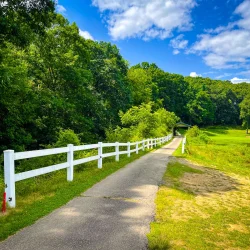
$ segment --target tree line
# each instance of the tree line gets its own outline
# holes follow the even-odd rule
[[[151,136],[160,136],[172,128],[178,120],[202,126],[209,125],[240,125],[248,122],[250,115],[250,84],[244,83],[235,85],[228,81],[222,81],[199,77],[193,78],[166,72],[161,69],[155,64],[151,64],[146,62],[130,67],[128,62],[122,57],[117,47],[110,43],[87,40],[79,35],[79,29],[75,23],[71,23],[63,16],[55,12],[54,2],[49,0],[43,1],[24,1],[11,0],[1,3],[0,9],[0,149],[31,150],[57,143],[61,131],[69,130],[77,134],[81,142],[88,143],[106,139],[113,140],[118,139],[125,140]]]

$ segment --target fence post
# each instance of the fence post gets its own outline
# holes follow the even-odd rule
[[[15,191],[15,171],[14,154],[14,150],[7,150],[5,151],[4,152],[4,176],[5,186],[6,198],[8,203],[10,207],[14,208],[16,206]]]
[[[98,162],[98,168],[101,169],[102,167],[102,142],[98,142],[98,157],[99,155]]]
[[[147,139],[147,149],[149,149],[149,139]]]
[[[130,142],[128,142],[127,145],[127,156],[130,157]]]
[[[143,139],[142,144],[142,150],[145,151],[145,139]]]
[[[115,160],[118,161],[119,161],[119,142],[116,142],[116,146],[115,147],[116,151],[116,155]]]
[[[185,151],[186,137],[184,137],[182,141],[182,154],[186,153],[185,152]]]
[[[138,154],[138,142],[136,142],[136,154]]]
[[[73,181],[73,173],[74,167],[73,163],[74,159],[74,146],[73,144],[69,144],[67,145],[69,150],[67,154],[67,161],[69,165],[67,169],[67,181]]]

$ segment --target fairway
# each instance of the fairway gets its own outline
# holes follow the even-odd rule
[[[208,144],[201,143],[195,139],[188,140],[188,153],[181,155],[179,150],[176,151],[175,156],[169,164],[163,180],[163,184],[159,189],[156,201],[156,213],[155,222],[151,224],[151,231],[148,236],[150,249],[242,249],[250,249],[250,146],[249,148],[250,139],[246,134],[244,130],[221,128],[211,128],[202,130],[210,139]]]

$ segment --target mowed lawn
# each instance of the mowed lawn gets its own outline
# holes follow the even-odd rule
[[[241,130],[221,128],[213,129],[203,129],[212,141],[208,144],[197,143],[193,140],[188,141],[188,153],[181,155],[180,150],[176,150],[175,157],[169,164],[163,180],[163,184],[160,188],[156,200],[156,213],[155,222],[151,223],[151,231],[148,236],[150,249],[188,249],[192,250],[213,249],[228,249],[232,250],[241,249],[250,249],[250,136],[247,136],[245,131]]]

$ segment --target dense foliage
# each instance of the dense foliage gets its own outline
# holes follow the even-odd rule
[[[121,142],[134,141],[138,141],[142,139],[149,138],[157,138],[162,137],[171,132],[172,128],[174,127],[176,123],[179,119],[173,112],[167,112],[164,108],[160,108],[155,111],[152,110],[153,103],[149,103],[138,106],[134,106],[125,113],[121,112],[119,114],[121,119],[122,127],[118,126],[115,130],[107,131],[107,139],[112,142],[117,141]]]
[[[55,145],[60,135],[60,131],[69,130],[76,134],[81,142],[88,143],[111,138],[118,140],[134,140],[151,136],[163,135],[173,127],[178,117],[184,122],[200,125],[225,124],[246,124],[249,118],[249,114],[246,108],[249,102],[250,84],[244,84],[234,85],[227,81],[217,81],[206,78],[193,78],[165,72],[155,65],[145,62],[129,68],[127,61],[122,57],[117,47],[110,43],[87,40],[80,36],[78,26],[74,23],[70,24],[64,17],[54,12],[54,1],[18,1],[10,0],[0,2],[0,144],[0,151],[10,148],[16,150],[28,150]]]

